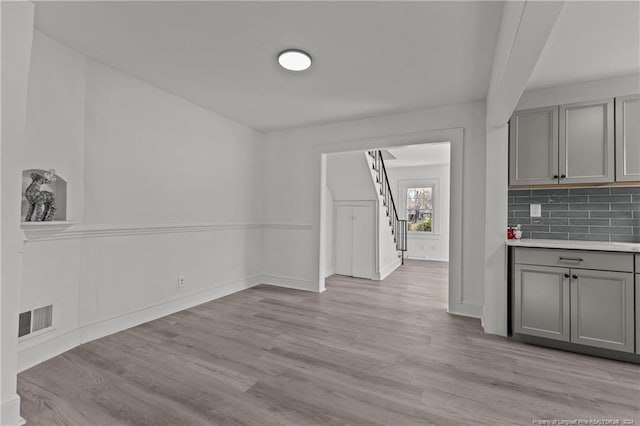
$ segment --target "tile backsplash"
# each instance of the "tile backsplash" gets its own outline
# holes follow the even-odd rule
[[[546,239],[603,241],[640,243],[640,186],[635,187],[609,187],[556,189],[509,190],[508,209],[508,226],[522,225],[524,238],[541,238]],[[542,217],[530,217],[530,204],[542,204]]]

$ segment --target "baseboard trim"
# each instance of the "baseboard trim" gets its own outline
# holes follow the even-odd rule
[[[374,274],[374,279],[377,280],[383,280],[387,277],[399,267],[402,263],[402,259],[398,258],[385,267],[378,273],[378,272]]]
[[[144,307],[132,312],[100,320],[89,324],[83,325],[76,329],[40,341],[30,342],[28,346],[18,348],[18,371],[21,372],[79,345],[180,311],[247,289],[262,283],[262,275],[254,275],[245,279],[221,284],[214,287],[193,293],[155,305]]]
[[[482,305],[475,304],[469,303],[459,303],[457,304],[450,304],[448,309],[448,313],[455,315],[469,317],[473,318],[482,319],[482,313],[483,309]]]
[[[7,401],[3,402],[0,407],[0,425],[5,426],[18,426],[23,425],[27,422],[20,416],[20,396],[16,393],[10,397]]]
[[[303,279],[290,277],[280,276],[269,274],[262,274],[262,283],[265,284],[280,287],[314,292],[318,292],[318,289],[313,287],[312,281]]]

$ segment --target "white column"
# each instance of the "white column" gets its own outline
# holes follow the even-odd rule
[[[505,238],[506,234],[508,201],[508,125],[503,126],[487,130],[486,147],[486,199],[485,234],[485,286],[483,312],[483,324],[485,332],[493,334],[507,335],[507,270]]]
[[[18,310],[19,302],[22,236],[20,226],[22,153],[25,136],[25,122],[28,79],[33,31],[34,4],[30,2],[2,2],[1,6],[2,98],[2,124],[0,152],[0,261],[0,331],[1,335],[0,382],[0,424],[10,426],[24,423],[20,416],[20,399],[16,391]]]

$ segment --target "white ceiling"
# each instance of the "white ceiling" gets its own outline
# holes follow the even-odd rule
[[[37,2],[35,27],[84,54],[198,104],[262,131],[266,131],[390,113],[425,107],[483,99],[486,95],[502,10],[502,2],[153,2],[48,2]],[[276,53],[285,48],[303,48],[315,58],[310,72],[292,73],[278,68],[275,59]]]
[[[383,157],[387,168],[423,166],[441,164],[450,164],[450,143],[446,143],[432,143],[426,144],[405,146],[394,148],[390,148],[386,149],[395,159]]]
[[[535,89],[632,74],[640,72],[640,1],[614,2],[597,1],[593,2],[571,1],[565,3],[527,85],[527,89]]]

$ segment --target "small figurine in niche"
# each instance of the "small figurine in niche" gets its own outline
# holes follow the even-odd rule
[[[25,219],[26,222],[33,221],[37,222],[44,221],[52,221],[55,215],[56,209],[54,194],[49,191],[41,191],[40,189],[43,184],[50,184],[56,182],[56,177],[53,169],[42,174],[37,172],[31,173],[32,182],[25,191],[25,197],[29,203],[29,207]]]

